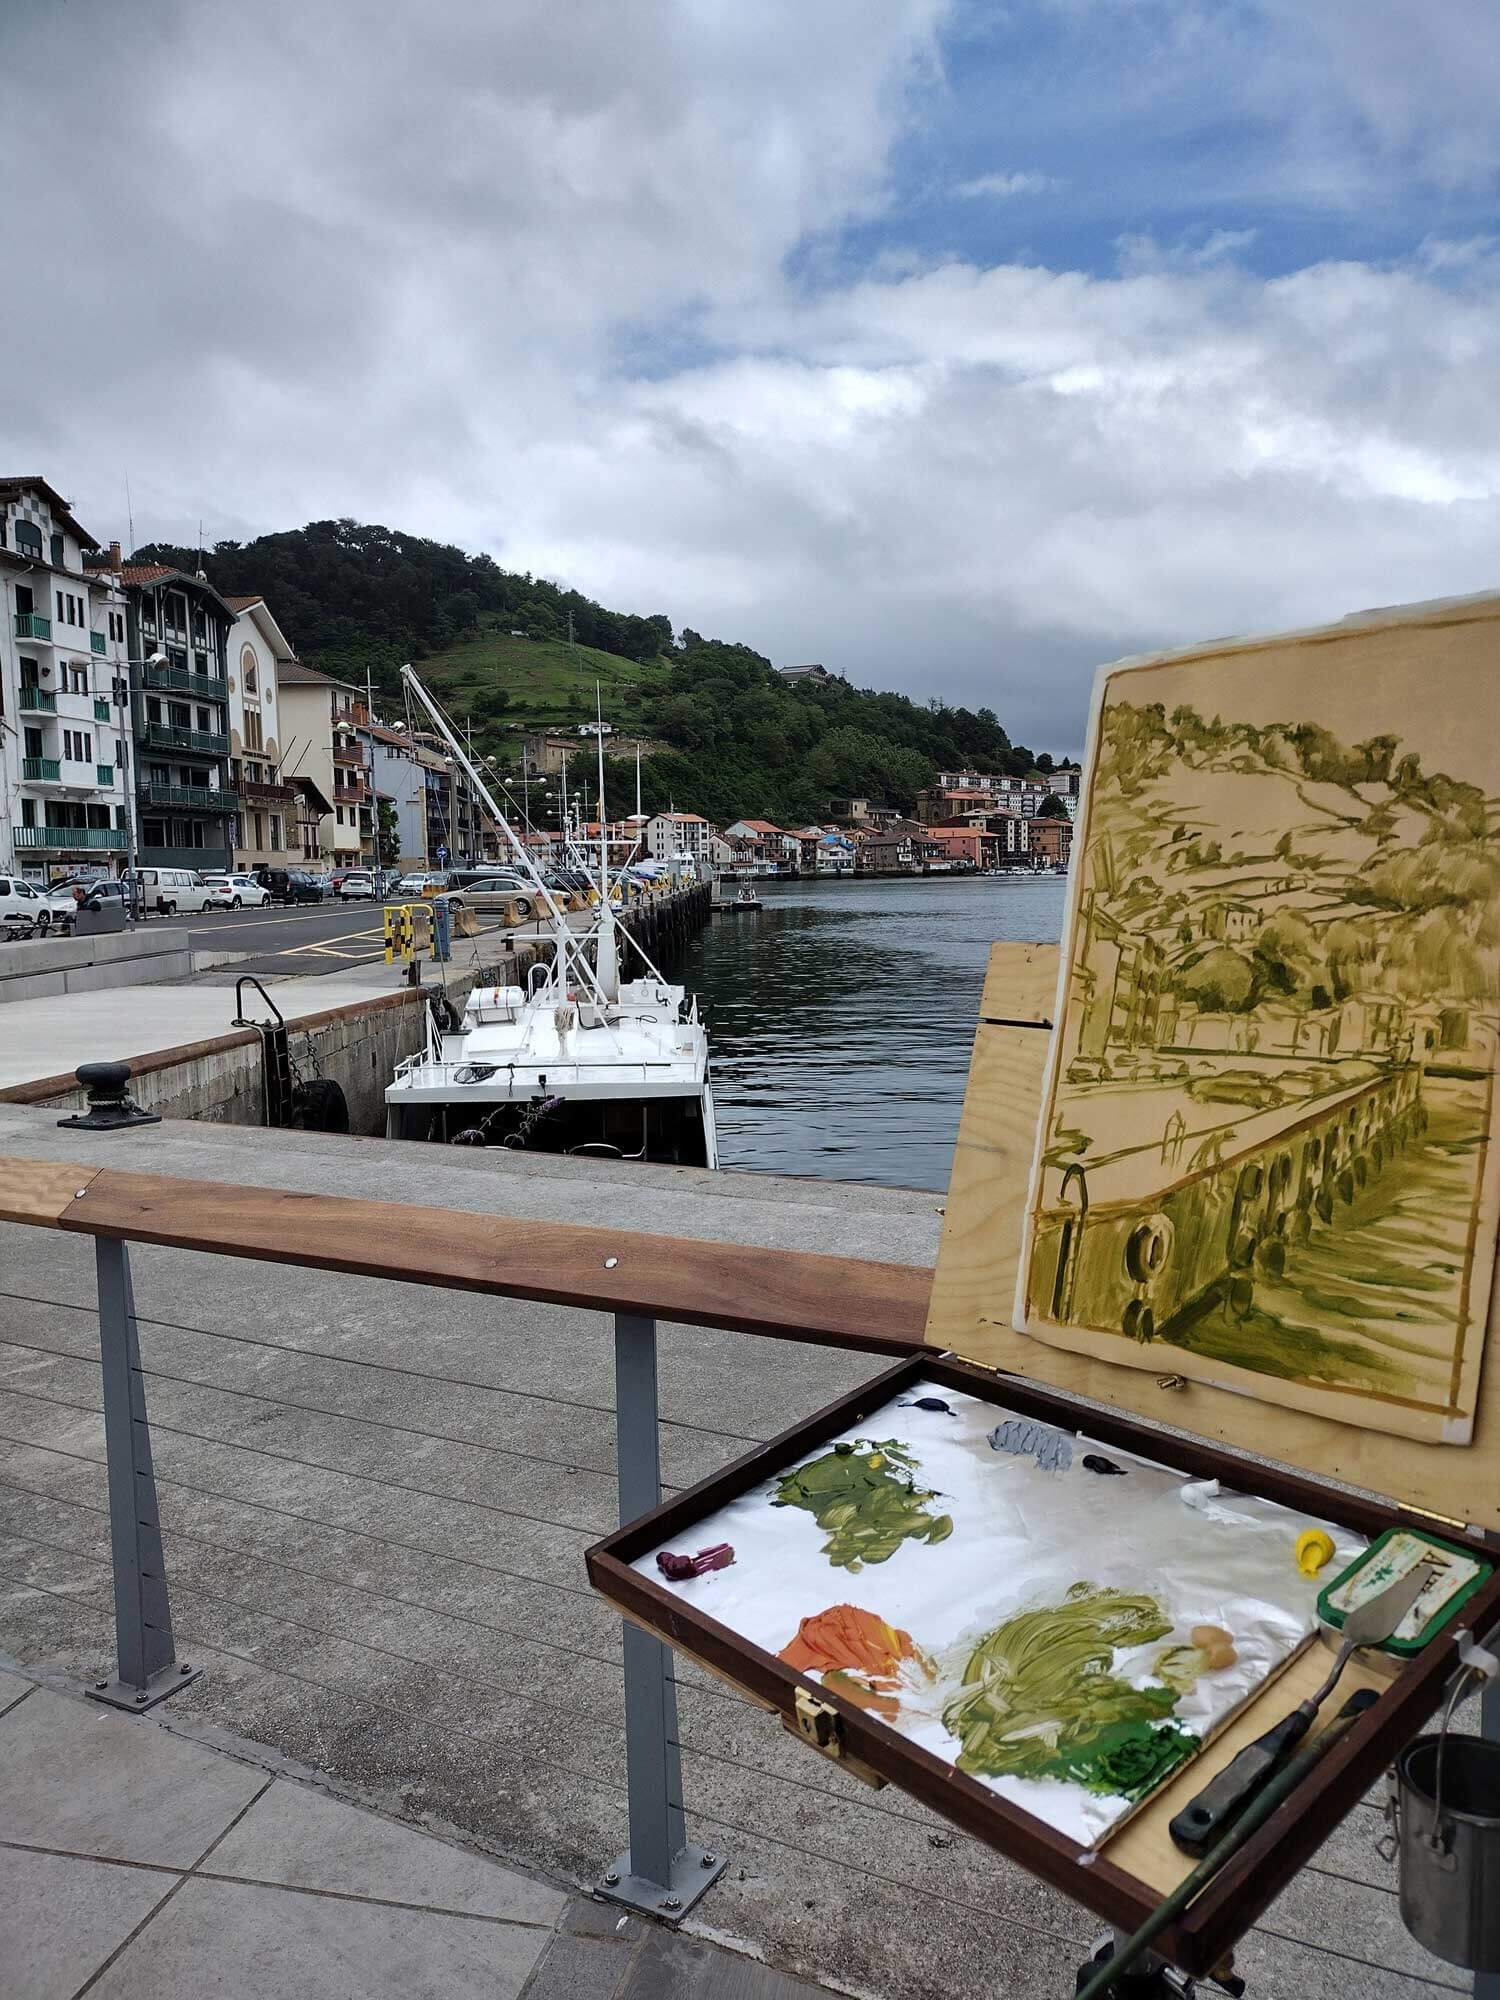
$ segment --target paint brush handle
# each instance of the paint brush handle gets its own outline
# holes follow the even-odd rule
[[[1169,1822],[1169,1832],[1175,1844],[1189,1854],[1201,1855],[1221,1837],[1276,1768],[1306,1734],[1316,1711],[1315,1701],[1302,1704],[1241,1751]]]

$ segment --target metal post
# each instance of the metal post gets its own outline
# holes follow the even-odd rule
[[[1480,1736],[1488,1742],[1500,1743],[1500,1681],[1488,1679],[1483,1682],[1481,1695]],[[1474,1977],[1473,1992],[1476,2000],[1500,2000],[1500,1972],[1477,1972]],[[1485,1643],[1491,1648],[1495,1648],[1500,1632],[1491,1634]]]
[[[113,1678],[95,1683],[91,1691],[100,1701],[137,1712],[147,1709],[189,1683],[201,1671],[177,1663],[161,1539],[127,1245],[101,1237],[95,1238],[118,1670]]]
[[[607,1869],[599,1888],[605,1896],[676,1923],[686,1914],[727,1865],[723,1858],[686,1843],[675,1688],[669,1649],[662,1641],[626,1621],[623,1634],[626,1725],[629,1849]],[[624,1524],[658,1506],[660,1499],[656,1326],[654,1319],[621,1313],[615,1316],[617,1471],[620,1520]]]

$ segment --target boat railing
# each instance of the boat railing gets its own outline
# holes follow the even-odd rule
[[[271,1673],[310,1645],[332,1652],[349,1643],[334,1607],[349,1578],[320,1569],[317,1554],[283,1564],[280,1544],[239,1550],[233,1566],[206,1567],[199,1548],[219,1549],[248,1502],[215,1456],[251,1449],[300,1467],[306,1495],[342,1474],[385,1496],[402,1528],[395,1547],[430,1559],[420,1599],[408,1597],[378,1568],[361,1581],[362,1600],[410,1612],[398,1635],[418,1655],[434,1619],[493,1633],[473,1612],[474,1569],[460,1537],[428,1549],[419,1524],[432,1503],[497,1511],[490,1492],[443,1491],[431,1454],[452,1425],[421,1429],[416,1378],[442,1396],[445,1411],[502,1390],[443,1371],[444,1344],[364,1361],[353,1332],[323,1347],[284,1330],[295,1309],[284,1278],[288,1265],[400,1286],[402,1323],[418,1324],[421,1286],[493,1298],[497,1344],[542,1339],[532,1315],[507,1313],[505,1301],[525,1301],[613,1317],[615,1477],[622,1524],[661,1502],[657,1323],[902,1357],[923,1350],[930,1276],[926,1268],[605,1228],[321,1195],[277,1186],[221,1184],[92,1164],[0,1157],[0,1222],[93,1237],[102,1394],[70,1409],[63,1459],[100,1466],[109,1504],[63,1500],[109,1520],[109,1555],[79,1551],[74,1567],[98,1560],[113,1589],[68,1582],[69,1616],[94,1619],[100,1641],[112,1608],[116,1670],[91,1686],[95,1697],[139,1714],[194,1678],[242,1633]],[[253,1382],[242,1391],[216,1376],[201,1386],[254,1401],[256,1438],[202,1436],[192,1450],[193,1485],[154,1470],[148,1386],[164,1381],[173,1420],[160,1426],[169,1455],[182,1430],[180,1326],[137,1317],[132,1266],[134,1250],[154,1298],[172,1278],[175,1252],[269,1266],[263,1297],[278,1300],[274,1327],[245,1314],[229,1329],[206,1317],[195,1335],[257,1350]],[[615,1860],[600,1856],[602,1883],[626,1882],[637,1905],[674,1921],[718,1866],[686,1841],[675,1681],[668,1647],[627,1623],[624,1629],[623,1701],[629,1852]],[[316,1361],[365,1371],[346,1409],[308,1388]],[[385,1477],[363,1447],[355,1471],[328,1432],[351,1420],[392,1459]],[[272,1528],[307,1520],[313,1551],[327,1534],[360,1534],[358,1525],[272,1510]],[[104,1458],[79,1450],[85,1419],[97,1419],[102,1401]],[[233,1295],[232,1274],[204,1268],[205,1296]],[[462,1663],[413,1661],[424,1673],[466,1676]],[[32,1426],[23,1449],[44,1460],[52,1445]],[[322,1577],[314,1623],[307,1615],[309,1576]],[[566,1589],[586,1588],[581,1550]],[[180,1567],[177,1605],[169,1597],[168,1569]],[[412,1718],[396,1712],[393,1730],[409,1735]],[[258,1601],[243,1601],[253,1571]],[[494,1684],[474,1679],[473,1698]]]

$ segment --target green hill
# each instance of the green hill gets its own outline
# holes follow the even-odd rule
[[[1053,762],[1011,742],[996,713],[853,686],[843,679],[788,681],[753,649],[674,629],[668,616],[617,613],[545,579],[503,570],[489,557],[378,526],[341,520],[317,522],[245,543],[219,542],[204,559],[211,581],[225,594],[262,594],[303,660],[358,685],[368,676],[397,708],[400,663],[414,662],[452,714],[471,725],[476,746],[504,763],[517,763],[525,729],[576,724],[593,715],[597,681],[607,720],[622,734],[646,734],[668,746],[645,762],[642,799],[648,810],[671,803],[724,823],[743,816],[796,824],[826,816],[830,798],[856,795],[906,811],[940,768],[964,767],[1022,775]],[[195,570],[198,551],[150,544],[133,555]],[[634,774],[621,770],[610,779],[611,798],[633,796]]]
[[[479,620],[479,632],[421,660],[419,672],[453,715],[471,718],[476,732],[492,738],[506,725],[540,728],[567,726],[589,719],[595,713],[595,686],[599,687],[607,717],[618,724],[627,691],[654,692],[664,690],[671,674],[667,662],[643,663],[563,639],[515,637],[503,618],[488,613]],[[501,746],[486,741],[492,753]]]

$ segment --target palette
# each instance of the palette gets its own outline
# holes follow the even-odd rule
[[[734,1562],[680,1580],[662,1575],[658,1554],[686,1552],[677,1537],[646,1549],[631,1566],[684,1601],[1085,1847],[1095,1843],[1139,1806],[1307,1643],[1317,1624],[1317,1586],[1295,1563],[1297,1535],[1312,1524],[1327,1529],[1342,1567],[1365,1547],[1345,1529],[1058,1429],[927,1376],[918,1379],[788,1469],[771,1474],[695,1525],[692,1545],[729,1543]]]
[[[1168,1642],[1192,1637],[1206,1603],[1233,1617],[1223,1597],[1191,1597],[1189,1575],[1150,1576],[1097,1566],[1108,1552],[1099,1541],[1091,1564],[1034,1563],[1018,1583],[1000,1562],[965,1564],[971,1489],[931,1432],[915,1433],[914,1403],[933,1395],[954,1407],[973,1440],[1010,1422],[1065,1439],[1075,1465],[1095,1454],[1131,1468],[1124,1476],[1097,1475],[1107,1527],[1112,1492],[1161,1479],[1162,1507],[1188,1513],[1182,1489],[1221,1486],[1215,1498],[1285,1524],[1284,1609],[1310,1628],[1315,1590],[1344,1567],[1343,1557],[1404,1519],[1396,1505],[1140,1422],[1056,1390],[937,1353],[913,1356],[588,1549],[590,1583],[625,1615],[768,1709],[851,1777],[900,1789],[1123,1931],[1132,1931],[1193,1864],[1168,1839],[1169,1819],[1242,1748],[1313,1692],[1331,1664],[1330,1648],[1266,1628],[1259,1641],[1244,1631],[1243,1686],[1201,1696],[1208,1710],[1173,1710],[1177,1727],[1205,1733],[1199,1749],[1138,1798],[965,1769],[964,1740],[942,1726],[940,1685],[963,1641],[993,1631],[1058,1583],[1168,1590],[1169,1634],[1146,1643],[1146,1668]],[[1375,1687],[1381,1698],[1163,1938],[1160,1949],[1188,1973],[1208,1972],[1296,1873],[1439,1703],[1453,1650],[1444,1633],[1391,1676],[1351,1661],[1340,1687]],[[914,1511],[892,1552],[855,1570],[831,1563],[823,1546],[835,1527],[806,1506],[768,1507],[788,1473],[800,1476],[842,1442],[894,1440],[910,1448]],[[675,1585],[654,1561],[662,1549],[691,1556],[727,1541],[737,1553],[730,1566]],[[1297,1574],[1295,1533],[1322,1522],[1337,1550],[1319,1578]],[[1019,1491],[1043,1536],[1058,1516],[1057,1488],[1023,1470]],[[1463,1610],[1481,1634],[1500,1616],[1500,1575],[1491,1576]],[[952,1587],[920,1593],[903,1578],[931,1567]],[[825,1626],[821,1615],[844,1604],[869,1617]],[[839,1666],[828,1641],[858,1648],[855,1667]],[[1112,1651],[1106,1669],[1118,1675],[1132,1664]],[[1252,1594],[1240,1577],[1233,1596],[1241,1611]],[[903,1690],[919,1696],[901,1727]],[[896,1696],[896,1719],[871,1702]],[[889,1544],[894,1521],[885,1520],[876,1545]],[[917,1655],[939,1668],[930,1684]],[[782,1576],[765,1579],[770,1551]]]

